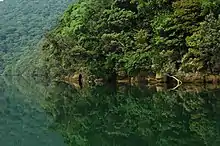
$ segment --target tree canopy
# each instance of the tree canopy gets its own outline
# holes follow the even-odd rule
[[[57,17],[66,9],[68,4],[74,0],[48,0],[44,1],[38,0],[33,1],[25,0],[6,0],[0,3],[0,63],[0,73],[4,70],[6,65],[13,65],[6,68],[7,72],[12,73],[10,70],[13,69],[15,70],[17,62],[20,60],[28,66],[32,65],[28,63],[33,56],[32,51],[34,52],[36,44],[41,40],[43,34],[51,29],[55,25],[57,21]],[[20,64],[18,66],[17,68],[20,68]]]
[[[218,72],[220,70],[219,65],[219,47],[220,43],[219,30],[220,18],[219,20],[220,8],[220,2],[216,0],[111,0],[107,1],[99,0],[81,0],[76,3],[72,4],[65,12],[56,28],[50,31],[47,35],[42,48],[45,55],[46,65],[45,65],[52,75],[67,74],[73,74],[75,70],[83,67],[96,76],[108,79],[118,75],[119,72],[123,72],[129,76],[137,76],[141,71],[150,72],[166,72],[175,73],[179,71],[188,72],[197,72],[195,71],[210,73]]]

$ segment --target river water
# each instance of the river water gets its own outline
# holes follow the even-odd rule
[[[25,79],[21,77],[0,77],[0,144],[3,146],[220,146],[220,89],[208,89],[201,85],[203,90],[199,90],[195,89],[191,86],[173,91],[163,90],[158,91],[157,88],[150,88],[146,86],[133,86],[119,85],[115,87],[109,85],[88,87],[81,89],[65,83],[57,82],[51,82],[35,79]]]

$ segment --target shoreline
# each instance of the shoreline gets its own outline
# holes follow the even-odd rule
[[[115,85],[116,86],[120,87],[123,86],[131,87],[133,86],[143,88],[148,88],[153,91],[157,92],[174,91],[181,91],[185,92],[198,93],[204,91],[211,90],[220,89],[220,84],[206,83],[202,83],[196,82],[198,83],[188,82],[182,83],[180,86],[176,87],[177,86],[173,83],[168,83],[150,82],[132,82],[130,83],[124,80],[118,80]],[[71,85],[75,88],[81,89],[77,82],[75,80],[75,82],[68,80],[61,80],[61,81]],[[103,82],[101,83],[96,83],[93,85],[88,85],[88,84],[83,87],[86,88],[92,86],[100,86],[107,85]]]
[[[220,74],[211,74],[193,73],[179,73],[175,75],[170,75],[166,74],[162,75],[161,74],[157,74],[154,76],[146,76],[146,75],[131,77],[118,76],[116,82],[117,83],[131,83],[129,84],[138,83],[148,83],[152,84],[161,83],[175,83],[179,82],[184,83],[209,83],[216,84],[220,83]],[[84,75],[83,76],[82,78],[84,83],[88,83],[92,82],[99,83],[105,83],[105,81],[101,78],[96,78],[92,80],[89,80],[87,76],[82,73],[79,74],[78,73],[72,76],[67,76],[61,77],[61,80],[68,81],[76,83],[78,82],[78,78],[80,74]]]

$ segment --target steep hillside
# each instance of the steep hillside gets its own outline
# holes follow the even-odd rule
[[[6,0],[0,3],[0,60],[0,70],[3,70],[7,64],[8,65],[15,64],[20,57],[20,55],[27,51],[29,49],[32,51],[37,42],[42,38],[43,34],[56,24],[57,18],[67,7],[69,3],[73,2],[73,0],[36,0],[32,1],[28,0]],[[7,72],[11,73],[10,72],[11,67],[9,67]],[[28,56],[22,56],[21,60],[22,58]]]

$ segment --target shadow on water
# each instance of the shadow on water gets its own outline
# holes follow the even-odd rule
[[[154,92],[158,89],[144,86],[136,86],[124,85],[112,86],[108,85],[91,87],[85,88],[78,90],[65,83],[57,83],[51,89],[44,106],[46,112],[54,118],[54,122],[51,126],[52,129],[61,133],[65,139],[66,143],[71,146],[126,146],[132,146],[136,145],[141,146],[181,146],[185,145],[190,146],[208,146],[210,145],[215,146],[220,145],[220,113],[219,115],[220,107],[220,90],[199,91],[193,92],[187,92],[186,87],[182,88],[182,90],[167,92],[169,91],[159,90],[162,92]]]

